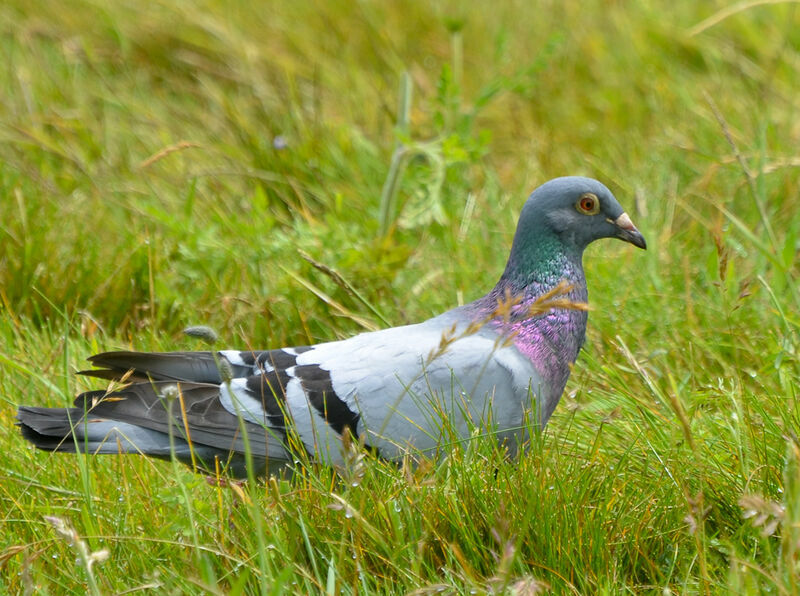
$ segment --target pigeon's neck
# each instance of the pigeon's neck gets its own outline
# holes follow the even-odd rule
[[[587,291],[581,252],[568,249],[557,238],[547,239],[539,237],[535,247],[522,251],[516,241],[504,273],[493,290],[488,294],[470,305],[473,317],[489,321],[487,325],[510,337],[517,349],[531,360],[545,386],[542,390],[553,396],[553,400],[545,399],[544,403],[554,403],[563,391],[573,363],[584,341],[587,318],[586,310],[553,308],[539,314],[532,314],[532,308],[543,295],[557,287],[562,280],[571,286],[566,295],[556,296],[578,303],[587,303]],[[502,305],[510,296],[513,300],[510,312],[504,312]]]
[[[522,238],[517,234],[505,270],[492,293],[500,295],[508,293],[525,301],[533,301],[554,288],[563,280],[573,286],[572,294],[585,300],[586,284],[582,266],[582,251],[566,244],[553,234],[527,234]]]
[[[534,247],[524,247],[531,250],[520,250],[519,243],[515,241],[509,260],[503,274],[491,292],[467,306],[474,318],[499,320],[503,324],[510,324],[503,320],[501,305],[511,299],[513,304],[511,321],[524,327],[546,327],[550,318],[547,314],[530,315],[531,309],[542,296],[555,289],[560,283],[565,282],[569,288],[567,292],[553,298],[566,298],[574,302],[585,303],[587,299],[586,281],[583,270],[581,252],[569,249],[555,237],[551,239],[539,237]],[[573,309],[552,309],[552,312],[563,313],[569,315],[576,314],[576,319],[585,319],[585,312]],[[582,337],[583,328],[579,329]]]

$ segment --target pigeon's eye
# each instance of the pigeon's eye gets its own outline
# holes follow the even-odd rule
[[[599,211],[600,203],[596,195],[592,193],[587,193],[582,195],[576,205],[576,209],[580,212],[587,215],[596,215]]]

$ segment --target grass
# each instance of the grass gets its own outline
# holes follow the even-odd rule
[[[169,1],[147,4],[9,0],[1,6],[0,122],[0,449],[0,580],[9,593],[339,594],[534,593],[548,586],[556,593],[798,593],[800,587],[800,410],[798,406],[798,250],[800,7],[795,3],[500,3],[247,3]],[[293,480],[221,488],[173,464],[130,457],[71,458],[32,452],[13,427],[16,404],[65,405],[87,382],[72,375],[89,354],[104,349],[201,349],[200,340],[180,333],[187,325],[209,325],[220,334],[219,345],[260,347],[303,344],[421,319],[482,294],[500,274],[523,198],[538,182],[562,174],[590,174],[609,184],[649,241],[647,254],[610,241],[591,246],[585,259],[592,308],[587,343],[553,419],[525,456],[508,463],[487,440],[461,444],[440,464],[405,470],[367,459],[341,474],[313,468]]]

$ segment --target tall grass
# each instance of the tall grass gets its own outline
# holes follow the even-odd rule
[[[797,252],[798,247],[800,7],[795,3],[458,3],[192,3],[182,0],[145,4],[8,0],[0,6],[0,85],[0,396],[0,505],[0,580],[8,593],[87,593],[491,593],[798,593],[800,442]],[[186,325],[210,325],[225,346],[260,347],[304,344],[421,319],[482,294],[499,277],[524,195],[544,179],[565,174],[591,174],[610,185],[649,241],[646,255],[610,241],[590,246],[585,259],[592,308],[588,339],[554,419],[523,456],[509,462],[489,440],[458,444],[443,461],[414,468],[355,458],[352,472],[310,468],[290,480],[214,486],[178,466],[131,457],[73,458],[33,452],[13,428],[16,404],[64,405],[88,383],[72,374],[89,354],[104,349],[200,349],[199,341],[180,332]]]

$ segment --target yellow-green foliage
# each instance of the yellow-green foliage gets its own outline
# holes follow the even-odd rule
[[[800,5],[792,2],[350,2],[294,2],[7,0],[0,5],[0,264],[0,582],[9,593],[75,594],[135,591],[158,594],[534,593],[549,586],[558,593],[797,593],[800,509],[797,264],[800,187]],[[203,349],[198,340],[181,334],[186,325],[210,325],[224,346],[259,347],[304,344],[424,318],[484,293],[500,274],[524,195],[540,182],[565,173],[591,175],[609,184],[649,241],[647,254],[610,240],[592,246],[585,257],[592,309],[588,341],[553,420],[524,457],[510,463],[484,439],[456,446],[449,459],[412,470],[360,458],[341,476],[313,468],[291,481],[221,488],[168,463],[131,457],[77,458],[32,452],[13,427],[16,404],[64,405],[88,383],[71,375],[91,352],[104,349]]]

